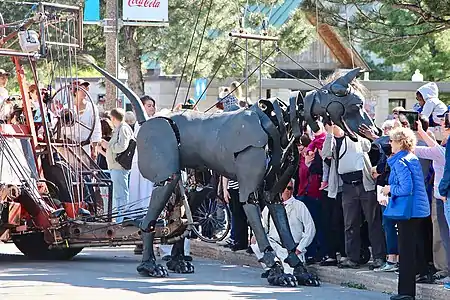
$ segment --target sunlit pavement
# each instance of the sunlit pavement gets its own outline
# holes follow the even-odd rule
[[[195,274],[184,275],[171,273],[168,278],[158,279],[140,277],[135,270],[141,257],[133,255],[133,247],[86,249],[72,261],[64,262],[44,262],[30,261],[20,254],[13,244],[0,244],[0,300],[33,299],[62,299],[66,300],[117,299],[175,299],[179,300],[194,299],[198,300],[205,299],[312,299],[348,300],[357,299],[389,299],[389,295],[325,284],[318,288],[308,287],[286,288],[270,287],[265,280],[260,278],[261,270],[254,268],[222,264],[216,261],[193,258],[196,270]]]

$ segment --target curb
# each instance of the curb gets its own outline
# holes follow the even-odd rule
[[[314,265],[307,268],[316,273],[323,282],[350,287],[380,292],[390,294],[396,294],[397,290],[397,276],[393,273],[376,273],[366,268],[362,268],[357,270],[341,269],[334,267],[322,267]],[[196,240],[191,240],[191,253],[195,256],[216,260],[229,264],[240,265],[245,265],[253,267],[260,268],[261,266],[254,255],[248,254],[242,251],[234,252],[227,248],[222,247],[216,244],[207,243]],[[431,300],[450,300],[450,291],[445,290],[441,285],[418,284],[416,288],[416,299]]]

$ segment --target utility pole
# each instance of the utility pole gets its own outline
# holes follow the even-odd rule
[[[118,37],[117,33],[118,29],[118,0],[106,0],[106,15],[104,27],[104,33],[106,41],[106,70],[115,77],[118,78],[118,58],[117,54],[118,50]],[[116,87],[108,81],[105,82],[106,95],[105,109],[109,110],[116,107],[117,101],[118,96]]]
[[[147,3],[153,3],[157,2],[161,4],[160,6],[155,8],[159,10],[155,16],[147,21],[148,17],[142,20],[142,14],[147,17],[147,11],[134,3],[133,5],[127,4],[130,6],[135,7],[131,9],[138,10],[138,16],[136,21],[133,21],[133,15],[130,21],[128,16],[126,21],[122,20],[119,14],[119,0],[106,0],[106,11],[104,20],[91,22],[87,21],[83,24],[99,25],[103,27],[106,47],[106,71],[118,79],[119,71],[119,41],[118,36],[120,29],[124,26],[139,26],[150,27],[148,26],[163,27],[168,26],[168,0],[162,0],[149,2]],[[105,81],[105,88],[106,92],[105,99],[105,109],[109,110],[117,106],[118,96],[119,93],[117,88],[108,81]],[[133,14],[137,14],[135,10]]]

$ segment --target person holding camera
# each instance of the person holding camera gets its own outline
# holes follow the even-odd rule
[[[420,108],[420,113],[429,119],[429,123],[430,129],[436,137],[437,141],[442,141],[443,136],[442,135],[441,118],[448,112],[448,108],[446,104],[442,102],[439,98],[439,90],[437,84],[433,82],[429,82],[419,88],[416,92],[416,98],[419,104]]]

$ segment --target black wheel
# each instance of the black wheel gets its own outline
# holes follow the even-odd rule
[[[218,196],[214,197],[207,197],[193,213],[193,221],[199,225],[195,225],[193,230],[200,240],[210,243],[221,241],[226,238],[231,228],[231,213],[226,203]]]
[[[27,257],[31,259],[38,260],[69,260],[81,252],[83,248],[79,248],[49,249],[49,245],[45,242],[43,233],[30,233],[32,234],[16,235],[12,239],[17,248]]]

